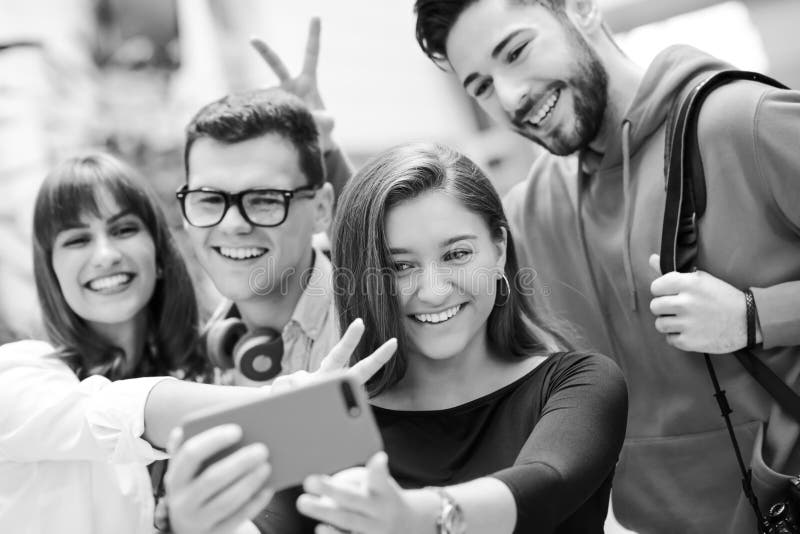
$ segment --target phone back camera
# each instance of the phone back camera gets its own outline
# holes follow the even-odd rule
[[[341,384],[342,392],[347,413],[354,418],[358,417],[361,413],[361,409],[356,400],[356,398],[349,382],[345,381]]]

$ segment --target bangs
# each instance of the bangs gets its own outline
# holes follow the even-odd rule
[[[107,199],[113,200],[118,211],[129,211],[141,218],[152,234],[155,223],[155,215],[152,210],[150,202],[142,188],[142,184],[138,184],[132,170],[117,161],[94,156],[70,161],[54,170],[43,183],[37,198],[34,220],[34,233],[39,243],[51,245],[59,232],[85,224],[85,218],[104,218],[108,216]]]

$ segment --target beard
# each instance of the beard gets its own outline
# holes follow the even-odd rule
[[[556,128],[548,138],[541,139],[528,129],[518,128],[517,132],[542,146],[554,155],[565,156],[586,148],[597,136],[604,118],[607,102],[608,75],[597,54],[573,25],[569,21],[565,21],[564,26],[570,41],[576,60],[575,72],[562,84],[562,88],[570,88],[573,96],[574,120],[572,127]]]

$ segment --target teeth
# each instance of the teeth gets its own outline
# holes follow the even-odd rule
[[[545,118],[547,118],[558,100],[560,95],[560,90],[557,90],[541,105],[536,113],[530,121],[534,126],[538,126]]]
[[[132,278],[132,275],[121,273],[95,279],[89,282],[88,287],[93,290],[105,290],[118,287],[129,282]]]
[[[266,249],[258,247],[242,248],[220,247],[219,252],[226,257],[239,260],[252,258],[260,256],[266,253]]]
[[[462,305],[458,305],[453,307],[436,314],[415,314],[414,316],[417,320],[421,322],[432,323],[439,323],[448,320],[457,314],[460,309]]]

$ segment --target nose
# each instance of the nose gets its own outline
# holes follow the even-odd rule
[[[234,203],[234,204],[230,206],[222,219],[217,226],[224,231],[232,233],[247,233],[251,231],[253,227],[243,216],[238,205]]]
[[[122,255],[119,249],[113,239],[106,235],[101,235],[96,240],[92,260],[95,267],[104,268],[112,267],[121,261]]]
[[[429,305],[434,306],[440,305],[447,300],[452,290],[451,273],[447,268],[443,268],[436,264],[431,264],[420,274],[416,289],[416,295],[417,299]]]
[[[503,109],[512,120],[515,116],[515,112],[519,109],[523,102],[526,94],[525,87],[516,80],[506,76],[495,76],[494,81],[495,89],[499,102]]]

